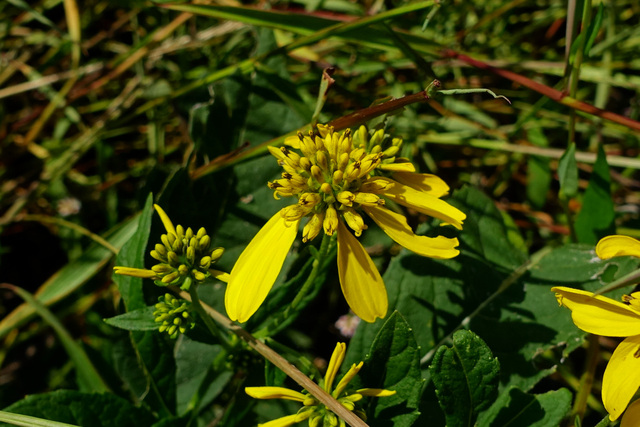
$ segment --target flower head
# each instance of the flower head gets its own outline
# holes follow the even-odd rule
[[[317,427],[327,425],[344,427],[346,423],[327,408],[306,391],[300,392],[282,387],[246,387],[245,392],[252,397],[259,399],[284,399],[297,401],[303,404],[302,408],[295,414],[280,418],[261,425],[263,427],[286,427],[307,419],[310,427]],[[363,362],[353,365],[345,375],[338,381],[337,386],[333,387],[337,374],[345,357],[346,347],[345,343],[338,343],[333,352],[324,378],[320,386],[347,409],[366,421],[365,413],[356,407],[364,396],[385,397],[395,395],[395,391],[382,389],[364,388],[353,391],[348,388],[349,383],[353,380],[363,366]]]
[[[155,310],[153,313],[156,323],[160,323],[159,332],[166,332],[171,338],[175,339],[179,333],[184,334],[189,329],[195,327],[195,321],[191,314],[191,304],[186,301],[177,299],[172,295],[168,293],[163,296],[159,297],[158,302],[155,306]]]
[[[165,212],[158,205],[154,205],[166,230],[166,234],[161,235],[161,243],[156,244],[150,255],[159,262],[150,269],[143,269],[119,266],[113,267],[116,274],[152,279],[160,286],[175,285],[179,286],[184,290],[188,290],[192,283],[198,283],[204,281],[208,276],[213,276],[222,281],[227,281],[228,273],[209,268],[223,255],[224,248],[210,249],[211,239],[204,228],[200,228],[196,234],[191,228],[184,229],[181,225],[175,227]]]
[[[440,199],[450,188],[436,175],[415,173],[415,168],[407,159],[396,157],[402,143],[400,138],[386,139],[383,130],[376,131],[371,137],[364,126],[354,133],[348,129],[339,133],[329,126],[317,125],[317,132],[287,139],[281,148],[269,147],[270,152],[284,169],[281,178],[269,183],[275,198],[295,197],[297,202],[277,212],[258,233],[243,252],[232,270],[225,297],[226,310],[231,319],[243,322],[249,319],[264,301],[280,271],[284,260],[296,236],[300,222],[304,218],[308,219],[302,230],[302,242],[310,241],[323,232],[330,237],[337,233],[339,278],[344,295],[353,312],[367,322],[372,322],[378,317],[384,317],[387,310],[387,296],[383,281],[368,254],[356,238],[367,228],[362,215],[366,214],[396,242],[419,255],[436,258],[451,258],[457,255],[458,240],[454,238],[417,236],[408,225],[405,217],[385,207],[386,199],[436,218],[461,230],[465,214]]]
[[[550,290],[555,292],[558,302],[572,311],[572,318],[577,327],[587,332],[599,335],[618,337],[625,337],[613,353],[604,373],[602,388],[602,400],[611,420],[619,418],[640,386],[640,292],[634,292],[629,295],[624,295],[621,302],[586,291],[562,287],[555,287]],[[599,240],[595,253],[604,260],[616,256],[631,255],[640,257],[640,242],[627,236],[609,236]],[[623,418],[622,425],[637,425],[637,423],[628,424],[630,419],[640,420],[640,407],[632,405]]]

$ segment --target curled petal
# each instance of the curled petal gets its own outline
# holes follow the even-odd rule
[[[218,280],[219,280],[223,282],[228,283],[230,278],[230,274],[219,270],[214,269],[210,269],[209,271],[212,276]]]
[[[400,204],[414,209],[418,211],[439,219],[462,230],[462,223],[466,217],[464,213],[440,199],[432,195],[427,192],[419,191],[411,187],[383,177],[376,177],[377,180],[387,180],[393,182],[394,185],[385,190],[382,195],[391,199]]]
[[[333,392],[332,395],[334,398],[338,398],[342,393],[351,381],[359,372],[362,367],[364,362],[361,361],[359,364],[353,364],[347,373],[343,376]]]
[[[602,238],[598,243],[596,247],[596,254],[602,259],[608,259],[614,257],[630,255],[631,256],[640,257],[640,241],[627,236],[617,235],[613,235]]]
[[[410,173],[415,172],[415,167],[412,163],[408,162],[402,162],[398,163],[379,164],[378,169],[393,172],[401,172]]]
[[[633,336],[625,339],[615,350],[607,366],[603,377],[602,396],[603,402],[611,420],[616,420],[625,410],[629,402],[640,386],[640,336]]]
[[[173,224],[168,216],[165,212],[159,205],[155,204],[154,203],[154,207],[158,214],[167,232],[168,233],[172,233],[177,236],[176,230]]]
[[[386,397],[391,396],[396,394],[396,390],[391,390],[371,388],[364,388],[356,391],[359,395],[360,394],[364,396],[379,397]]]
[[[270,421],[266,423],[262,423],[257,426],[259,427],[288,427],[293,425],[299,422],[299,418],[298,414],[293,414]]]
[[[143,269],[117,266],[113,268],[115,274],[130,276],[134,277],[143,278],[153,279],[158,278],[158,274],[152,270]]]
[[[280,211],[271,218],[252,240],[239,257],[231,272],[225,295],[225,306],[230,319],[245,322],[254,314],[265,299],[277,277],[287,254],[296,237],[299,221],[289,223],[283,219]]]
[[[607,336],[626,337],[640,334],[640,314],[627,305],[612,299],[581,290],[562,287],[555,287],[550,290],[556,293],[557,301],[571,310],[574,323],[581,329],[590,333]]]
[[[378,317],[383,318],[386,314],[388,305],[387,294],[383,281],[380,275],[368,254],[359,242],[347,229],[342,221],[338,221],[338,268],[341,287],[346,300],[354,313],[362,319],[368,322],[373,322]]]
[[[449,190],[449,186],[442,179],[435,175],[431,174],[408,173],[404,172],[397,172],[392,175],[394,180],[415,189],[419,191],[423,191],[435,197],[441,197],[448,194]]]
[[[300,392],[282,387],[262,386],[264,387],[245,387],[245,392],[250,396],[257,399],[282,399],[302,402],[308,397]]]
[[[620,427],[635,427],[640,425],[640,399],[635,400],[627,409],[624,414],[621,422]]]
[[[457,238],[448,238],[441,236],[433,238],[425,236],[419,236],[415,235],[407,223],[405,217],[382,207],[374,207],[362,206],[365,211],[380,227],[386,234],[399,244],[416,253],[423,256],[441,259],[448,259],[456,256],[460,253],[456,248],[459,243]]]
[[[344,359],[346,352],[346,343],[338,342],[333,352],[326,372],[324,386],[325,391],[330,392],[335,378]]]

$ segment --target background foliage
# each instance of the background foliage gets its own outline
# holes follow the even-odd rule
[[[575,399],[585,365],[585,335],[572,324],[568,310],[559,309],[549,288],[559,285],[595,290],[638,268],[636,259],[598,260],[592,247],[600,237],[616,232],[638,237],[638,153],[640,6],[634,1],[493,0],[424,2],[320,0],[242,3],[231,1],[163,4],[140,1],[9,0],[0,4],[0,178],[0,282],[23,289],[0,288],[0,406],[8,411],[79,425],[250,425],[295,412],[297,406],[277,401],[256,401],[243,394],[244,386],[293,384],[250,349],[230,356],[198,326],[176,342],[148,329],[130,332],[102,320],[153,305],[164,291],[144,280],[112,276],[112,265],[151,266],[149,252],[163,228],[150,209],[152,201],[162,206],[176,223],[205,228],[225,253],[217,266],[229,272],[241,251],[269,217],[287,202],[274,200],[266,184],[281,172],[265,148],[312,121],[323,69],[336,68],[319,120],[325,123],[391,98],[421,91],[436,77],[445,89],[489,88],[512,103],[482,93],[436,96],[385,116],[386,132],[405,138],[404,153],[424,172],[438,173],[455,191],[447,200],[468,215],[459,237],[462,253],[452,260],[425,259],[400,248],[373,226],[361,238],[383,274],[391,302],[387,319],[359,326],[348,346],[347,363],[366,361],[358,381],[364,386],[394,388],[398,395],[368,404],[370,425],[414,425],[546,426],[568,424],[577,415],[592,426],[604,417],[599,394],[601,371],[616,342],[603,337],[593,392],[584,402]],[[334,325],[347,311],[331,259],[300,310],[266,342],[316,380],[336,341],[348,340]],[[290,302],[309,268],[310,249],[298,241],[264,307],[244,327],[254,332]],[[224,284],[213,280],[201,287],[202,300],[223,313]],[[427,235],[437,232],[431,220],[409,211],[410,223]],[[461,365],[469,375],[453,380]],[[369,126],[383,125],[379,116]]]

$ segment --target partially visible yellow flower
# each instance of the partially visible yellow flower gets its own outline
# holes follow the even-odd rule
[[[211,239],[204,228],[200,228],[196,234],[191,228],[184,229],[181,225],[175,227],[165,212],[158,205],[154,205],[167,233],[160,236],[161,243],[156,244],[150,255],[160,262],[149,269],[144,269],[121,266],[114,267],[115,273],[130,276],[155,280],[159,286],[176,285],[181,286],[184,290],[188,290],[191,284],[204,281],[207,277],[212,276],[227,283],[229,274],[209,267],[223,255],[224,248],[216,248],[210,251]]]
[[[345,427],[344,421],[338,417],[306,391],[300,392],[282,387],[267,387],[246,387],[245,392],[252,397],[259,399],[282,399],[298,401],[304,405],[296,414],[287,416],[258,425],[261,427],[286,427],[308,419],[309,427],[318,427],[322,425],[327,425]],[[346,343],[337,343],[330,360],[324,379],[321,384],[322,388],[339,402],[347,409],[366,421],[366,416],[364,412],[357,408],[357,403],[365,396],[382,397],[393,396],[396,392],[391,390],[367,388],[358,389],[353,392],[348,390],[348,384],[356,376],[364,363],[354,364],[340,380],[335,388],[332,387],[345,356],[346,348]]]
[[[623,296],[621,302],[586,291],[562,287],[555,287],[550,290],[555,292],[559,303],[572,311],[572,318],[577,327],[587,332],[599,335],[618,337],[625,337],[613,353],[604,373],[602,388],[602,400],[612,422],[619,418],[640,386],[640,291]],[[628,255],[640,257],[640,241],[626,236],[613,235],[601,239],[596,246],[596,254],[603,259]],[[621,426],[640,426],[640,407],[635,401],[628,409]]]
[[[231,273],[225,296],[225,306],[231,320],[246,321],[255,313],[267,296],[279,273],[285,258],[296,237],[301,218],[309,218],[302,230],[303,243],[312,240],[322,232],[330,236],[337,233],[339,278],[345,298],[354,313],[369,323],[386,315],[388,303],[386,290],[380,275],[366,251],[356,238],[367,228],[361,214],[365,213],[396,242],[419,255],[442,259],[455,257],[459,252],[457,238],[418,236],[414,234],[405,217],[385,207],[386,199],[441,220],[461,230],[466,215],[439,198],[448,193],[449,187],[435,175],[415,173],[415,168],[407,159],[396,157],[402,143],[400,138],[386,139],[382,129],[370,136],[364,125],[354,134],[348,129],[340,134],[328,126],[318,125],[316,133],[289,138],[284,143],[293,149],[269,147],[271,153],[283,168],[282,178],[269,183],[275,198],[294,196],[298,199],[297,203],[284,208],[274,215],[252,240],[240,256]]]
[[[623,416],[621,422],[620,427],[635,427],[640,426],[640,399],[637,399],[628,407]]]

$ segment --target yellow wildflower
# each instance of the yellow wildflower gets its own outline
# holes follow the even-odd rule
[[[586,291],[562,287],[555,287],[550,290],[555,292],[559,303],[572,311],[572,318],[577,327],[587,332],[599,335],[618,337],[625,337],[613,353],[604,373],[602,384],[602,398],[604,406],[609,413],[609,418],[613,421],[619,418],[640,386],[640,292],[634,292],[629,295],[624,295],[621,302]],[[629,255],[640,257],[640,242],[629,236],[607,236],[600,240],[596,248],[597,255],[603,259],[619,256]],[[635,426],[640,424],[640,408],[635,403],[628,408],[621,425]]]
[[[246,387],[245,392],[250,396],[257,399],[282,399],[298,401],[304,405],[296,414],[287,416],[258,425],[262,427],[286,427],[308,419],[309,427],[317,427],[323,425],[327,425],[345,427],[345,422],[333,413],[306,391],[300,392],[286,388],[265,386],[266,387]],[[321,384],[322,388],[345,407],[366,421],[366,416],[363,411],[357,408],[357,404],[364,396],[383,397],[394,395],[395,391],[382,389],[366,388],[359,389],[353,392],[347,390],[348,384],[358,373],[363,366],[363,362],[353,365],[332,390],[332,387],[345,356],[346,350],[346,343],[337,343],[330,360],[324,380]]]
[[[226,310],[231,319],[245,322],[254,314],[265,299],[280,272],[284,260],[296,237],[301,219],[305,216],[309,219],[302,231],[303,243],[312,240],[322,231],[329,236],[337,234],[339,280],[346,300],[355,314],[369,322],[386,315],[388,303],[384,283],[368,254],[348,228],[358,237],[367,227],[361,215],[363,211],[396,242],[419,255],[442,259],[455,257],[459,252],[456,248],[459,244],[456,238],[416,236],[404,216],[385,208],[385,198],[436,218],[461,230],[465,214],[439,198],[448,193],[449,187],[436,175],[415,173],[415,167],[406,159],[395,157],[403,140],[394,137],[389,145],[381,129],[370,137],[364,125],[354,134],[348,129],[340,134],[328,126],[317,125],[318,132],[287,139],[283,148],[269,147],[270,151],[284,169],[282,178],[269,183],[275,198],[295,196],[298,202],[283,209],[274,215],[258,233],[240,256],[231,273],[225,297]]]
[[[113,267],[116,274],[152,279],[160,286],[177,285],[187,290],[193,282],[203,282],[208,276],[212,276],[224,282],[228,282],[228,273],[209,268],[223,255],[224,248],[216,248],[210,251],[211,239],[204,228],[200,228],[196,234],[191,228],[184,229],[181,225],[175,227],[166,213],[158,205],[154,205],[167,233],[160,236],[161,243],[157,243],[149,255],[160,262],[149,269],[144,269],[121,266]]]

